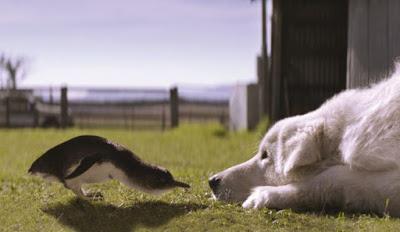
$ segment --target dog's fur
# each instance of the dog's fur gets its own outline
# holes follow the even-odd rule
[[[285,208],[322,210],[328,207],[351,212],[371,212],[379,214],[387,213],[393,216],[400,216],[400,68],[389,78],[367,89],[349,90],[343,92],[329,100],[318,109],[304,115],[286,118],[276,123],[267,133],[261,142],[257,154],[249,160],[219,173],[212,177],[219,180],[218,185],[213,187],[213,192],[216,199],[233,202],[243,202],[243,208],[257,208],[264,207],[281,209]]]

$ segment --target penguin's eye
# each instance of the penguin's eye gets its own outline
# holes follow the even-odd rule
[[[261,154],[261,158],[262,160],[267,158],[269,155],[267,150],[263,150]]]

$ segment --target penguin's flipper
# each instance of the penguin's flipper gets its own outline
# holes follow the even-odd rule
[[[82,159],[74,171],[73,171],[64,178],[65,180],[74,178],[83,174],[84,173],[94,165],[94,164],[102,162],[102,159],[100,155],[95,154],[95,155],[88,156]]]

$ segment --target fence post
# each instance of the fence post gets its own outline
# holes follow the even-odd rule
[[[161,117],[162,115],[161,122],[161,127],[162,131],[164,131],[166,126],[166,122],[165,109],[165,104],[163,101],[162,106],[162,113]]]
[[[170,89],[170,105],[171,123],[171,127],[173,128],[178,127],[179,123],[179,101],[178,88],[176,87],[174,87]]]
[[[38,127],[39,125],[39,112],[37,108],[38,103],[36,100],[36,102],[32,104],[33,113],[34,121],[33,125],[34,127]]]
[[[49,101],[50,105],[53,105],[54,101],[53,96],[53,87],[50,86],[49,91]]]
[[[135,127],[135,111],[136,113],[135,108],[134,106],[132,109],[131,124],[131,129],[134,129]]]
[[[221,113],[219,117],[219,123],[224,126],[225,126],[226,121],[224,112],[222,110]]]
[[[68,93],[67,87],[62,87],[61,90],[60,107],[60,124],[61,128],[66,128],[68,123],[68,102],[67,91]]]
[[[7,97],[5,99],[5,106],[6,110],[5,119],[5,123],[6,127],[10,127],[10,99],[11,98]]]

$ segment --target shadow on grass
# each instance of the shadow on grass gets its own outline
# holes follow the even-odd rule
[[[312,215],[320,217],[324,217],[329,216],[337,219],[340,218],[350,219],[359,217],[363,216],[367,216],[373,218],[381,218],[389,216],[385,214],[380,214],[375,212],[369,211],[344,211],[341,209],[333,207],[326,207],[328,208],[320,209],[303,209],[291,210],[294,212],[298,214]]]
[[[197,210],[206,208],[206,205],[192,204],[170,204],[159,201],[143,202],[137,203],[128,207],[123,206],[119,207],[100,203],[92,204],[89,202],[78,199],[75,199],[65,204],[56,204],[42,209],[42,211],[50,215],[55,218],[61,223],[77,231],[83,232],[100,231],[106,231],[125,232],[132,231],[138,227],[143,227],[156,228],[166,223],[172,219]]]

